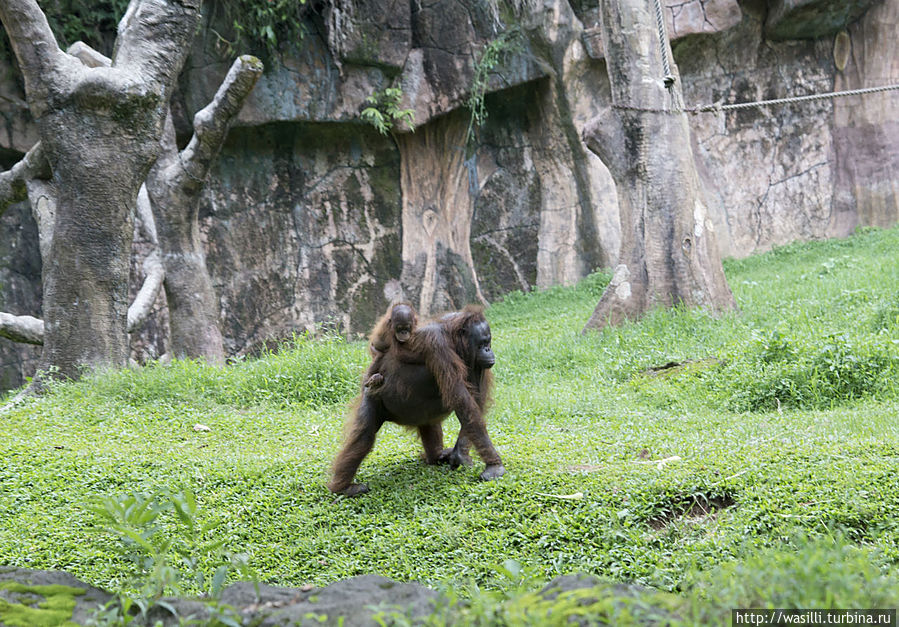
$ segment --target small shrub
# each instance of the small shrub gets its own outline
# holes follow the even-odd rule
[[[856,547],[838,535],[836,538],[820,537],[810,539],[800,538],[785,546],[753,553],[743,560],[726,564],[703,575],[692,592],[699,607],[697,612],[702,624],[726,622],[733,608],[835,609],[848,608],[880,608],[893,607],[899,591],[899,581],[893,576],[886,576],[876,565],[880,561],[872,550]]]
[[[365,99],[369,106],[363,109],[360,115],[362,119],[376,128],[380,134],[386,135],[393,130],[396,126],[405,124],[409,129],[414,130],[414,109],[400,109],[399,105],[403,98],[403,90],[398,87],[388,87],[381,91],[377,91]]]
[[[831,408],[845,403],[873,397],[890,396],[895,393],[895,378],[899,364],[894,346],[887,342],[871,339],[863,340],[840,334],[824,337],[814,344],[802,343],[790,339],[776,332],[743,355],[717,376],[707,378],[706,382],[719,398],[723,398],[726,407],[734,411],[772,411],[786,408],[801,409]]]
[[[116,535],[123,541],[118,550],[133,566],[132,576],[128,584],[138,592],[121,591],[116,601],[99,612],[109,624],[127,624],[116,619],[126,617],[133,606],[144,617],[154,605],[164,603],[161,599],[165,593],[183,594],[198,592],[214,601],[219,598],[229,574],[234,573],[245,577],[250,573],[246,555],[226,553],[222,549],[226,540],[216,533],[218,521],[202,522],[198,502],[190,488],[174,492],[163,490],[152,494],[134,493],[105,498],[94,510],[106,531]],[[174,523],[165,520],[167,514],[174,519]],[[210,577],[207,571],[210,567],[213,571]]]
[[[876,311],[871,322],[872,330],[875,332],[890,331],[899,329],[899,300],[889,300],[891,301],[882,302]]]
[[[267,0],[263,2],[255,0],[226,0],[215,5],[212,10],[221,11],[224,24],[231,25],[233,40],[227,40],[220,33],[212,31],[219,39],[219,43],[229,55],[244,53],[248,49],[266,59],[272,58],[285,43],[302,42],[306,34],[307,22],[311,9],[305,0]]]
[[[321,340],[300,335],[284,345],[276,352],[268,352],[256,359],[240,361],[224,368],[193,360],[177,360],[168,365],[150,364],[142,368],[100,373],[76,383],[56,386],[56,393],[81,403],[110,400],[136,407],[151,405],[178,406],[202,401],[244,407],[260,404],[271,404],[281,407],[298,406],[315,408],[349,401],[357,391],[366,356],[361,346],[350,345],[341,338],[329,337]]]
[[[781,362],[795,359],[797,355],[798,351],[793,340],[783,335],[779,330],[774,330],[766,340],[760,340],[759,357],[763,363],[770,363]]]

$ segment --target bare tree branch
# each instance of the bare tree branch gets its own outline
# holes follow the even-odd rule
[[[181,70],[186,56],[181,49],[193,34],[196,20],[193,16],[199,14],[200,0],[184,0],[180,2],[169,2],[162,0],[132,0],[118,27],[118,34],[113,55],[112,67],[139,74],[142,82],[158,84],[163,101],[167,103],[177,76]],[[168,25],[166,29],[159,29],[160,24]]]
[[[164,282],[165,272],[162,262],[155,222],[151,208],[146,186],[142,185],[140,189],[137,201],[137,215],[140,229],[145,237],[155,247],[143,262],[143,267],[145,278],[142,286],[128,310],[128,332],[131,333],[138,329],[146,320],[150,313],[153,305]]]
[[[151,203],[146,185],[144,183],[139,190],[137,201],[137,217],[139,222],[139,226],[145,238],[156,247],[159,247],[158,235]]]
[[[54,226],[58,196],[56,185],[50,180],[32,178],[26,181],[26,186],[33,216],[38,227],[39,246],[42,259],[45,263],[48,262],[54,235]]]
[[[0,312],[0,337],[4,337],[20,343],[25,343],[37,345],[43,345],[44,325],[42,320],[27,315],[23,316],[16,316],[6,313]]]
[[[29,199],[35,221],[38,225],[39,241],[42,259],[47,260],[52,241],[57,197],[55,186],[50,180],[51,172],[42,148],[41,142],[37,142],[14,167],[0,175],[0,214],[12,203]],[[143,236],[155,247],[143,262],[145,281],[128,310],[128,333],[133,332],[145,322],[162,286],[165,274],[153,215],[145,186],[141,186],[137,201],[137,216]],[[0,312],[0,336],[16,342],[43,345],[44,321],[28,315],[20,316]],[[67,49],[68,54],[78,59],[88,68],[109,67],[111,60],[82,42],[77,42]]]
[[[100,67],[108,67],[112,65],[112,60],[94,49],[82,41],[77,41],[70,46],[67,50],[67,54],[75,57],[81,61],[84,66],[93,68]]]
[[[160,244],[164,253],[165,287],[170,315],[171,351],[177,357],[202,358],[213,363],[224,363],[224,350],[219,323],[219,310],[217,298],[205,261],[205,253],[198,223],[199,201],[211,164],[220,151],[230,126],[262,71],[262,63],[254,57],[244,55],[235,61],[212,101],[194,116],[194,134],[186,148],[179,153],[170,116],[166,121],[159,156],[147,179],[147,186],[154,211],[158,218]]]
[[[43,151],[41,143],[37,142],[23,157],[20,161],[8,170],[0,174],[0,216],[11,204],[25,200],[28,194],[26,183],[28,179],[49,179],[51,175],[50,168]]]
[[[165,271],[161,261],[160,251],[156,249],[151,252],[144,261],[143,266],[145,277],[143,285],[128,310],[128,332],[131,333],[137,330],[147,319],[165,278]]]
[[[181,164],[192,181],[204,181],[212,162],[219,152],[232,122],[242,107],[246,98],[255,85],[263,70],[263,65],[258,58],[248,55],[244,55],[235,60],[213,99],[208,105],[196,113],[193,120],[194,134],[190,142],[181,154]]]

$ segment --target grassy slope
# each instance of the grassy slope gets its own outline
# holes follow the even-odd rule
[[[220,522],[216,534],[230,551],[245,551],[262,581],[288,585],[323,584],[368,571],[436,585],[473,581],[490,589],[513,586],[498,567],[511,558],[536,582],[578,570],[675,591],[710,585],[733,603],[754,593],[724,589],[714,569],[730,561],[762,568],[762,560],[800,543],[800,536],[842,537],[851,545],[824,559],[823,571],[848,576],[850,594],[867,594],[854,566],[844,571],[830,563],[858,559],[852,545],[864,546],[863,561],[887,569],[899,560],[899,446],[896,341],[899,336],[899,230],[865,232],[848,240],[789,246],[725,266],[742,312],[716,319],[697,311],[656,312],[637,324],[581,336],[580,331],[608,278],[597,274],[575,288],[512,295],[488,311],[495,337],[497,387],[489,427],[508,471],[499,482],[478,483],[479,467],[454,471],[420,464],[415,438],[396,426],[386,426],[359,475],[373,490],[358,500],[335,499],[323,488],[343,419],[367,358],[364,343],[298,341],[283,352],[221,370],[190,362],[113,374],[58,388],[53,394],[0,418],[0,564],[65,569],[99,586],[118,587],[130,568],[91,508],[104,496],[187,486],[197,492],[205,519]],[[673,361],[685,364],[659,374],[647,370]],[[809,559],[788,568],[813,569]],[[212,430],[195,432],[197,422]]]

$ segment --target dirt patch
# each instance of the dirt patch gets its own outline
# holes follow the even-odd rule
[[[689,496],[685,499],[675,499],[671,506],[667,508],[660,514],[649,519],[648,523],[654,530],[661,530],[678,520],[681,520],[689,524],[705,524],[714,520],[720,511],[727,509],[736,505],[735,499],[729,494],[710,496],[698,494]]]
[[[693,372],[724,365],[724,362],[712,357],[703,359],[688,359],[680,362],[674,361],[670,361],[665,364],[658,366],[653,366],[642,371],[640,374],[647,377],[661,378],[676,375],[687,372]]]
[[[603,469],[603,466],[594,464],[577,464],[573,465],[566,466],[566,472],[577,473],[590,473],[597,472]]]

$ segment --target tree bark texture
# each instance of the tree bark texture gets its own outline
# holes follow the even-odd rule
[[[899,146],[895,140],[899,133],[899,91],[892,91],[834,99],[833,147],[835,159],[833,209],[830,231],[839,236],[850,235],[859,223],[887,228],[896,224],[899,219]],[[834,87],[836,91],[859,89],[899,83],[899,0],[886,0],[871,7],[861,19],[849,26],[848,31],[839,34],[835,40],[834,59],[837,70]]]
[[[735,308],[735,302],[725,279],[712,224],[692,153],[689,125],[682,107],[682,93],[667,38],[660,39],[652,0],[602,0],[601,5],[602,35],[612,94],[612,107],[591,120],[583,132],[588,148],[600,157],[614,178],[619,202],[622,236],[619,265],[584,330],[636,319],[654,307],[667,307],[677,304],[698,306],[717,311]],[[663,46],[675,81],[669,89],[664,85]]]
[[[401,281],[408,298],[415,304],[420,314],[424,316],[441,311],[460,308],[472,302],[486,303],[481,292],[471,253],[470,236],[474,208],[471,170],[477,168],[475,163],[466,159],[465,151],[468,117],[461,112],[455,112],[435,119],[412,132],[396,136],[401,158],[402,217],[403,231],[403,268]]]
[[[165,271],[164,285],[170,316],[172,356],[178,358],[202,358],[212,363],[224,363],[225,357],[219,322],[220,312],[211,277],[206,266],[205,252],[198,221],[199,204],[211,165],[219,153],[230,126],[262,72],[262,63],[254,57],[242,56],[235,61],[212,102],[194,116],[194,135],[185,149],[179,153],[176,145],[174,127],[169,116],[161,142],[160,155],[147,180],[147,188],[155,215]]]
[[[125,366],[128,356],[127,314],[130,253],[137,193],[157,155],[163,119],[172,87],[183,62],[199,16],[200,0],[133,0],[121,22],[111,67],[89,68],[59,48],[44,15],[34,0],[1,0],[0,14],[24,77],[28,105],[36,121],[57,194],[55,226],[43,267],[44,348],[41,361],[42,369],[56,368],[62,376],[77,377],[83,367]]]

